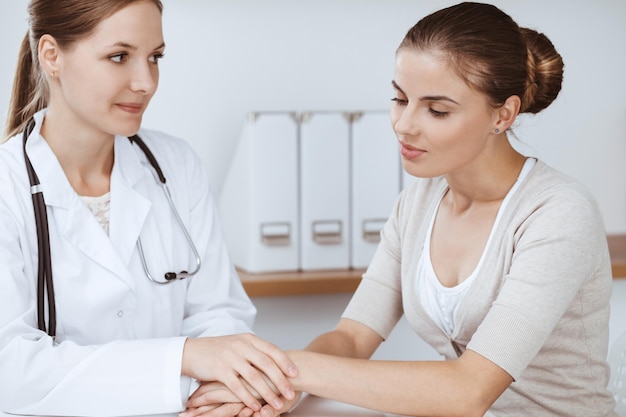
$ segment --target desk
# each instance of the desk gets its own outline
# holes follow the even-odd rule
[[[320,271],[304,272],[300,271],[288,272],[252,274],[242,271],[238,271],[248,295],[252,297],[304,295],[354,292],[360,281],[363,269],[355,270]],[[613,278],[626,278],[626,234],[607,236],[611,258]]]
[[[283,414],[283,417],[384,417],[393,415],[367,409],[314,396],[307,395],[290,414]]]
[[[281,415],[284,417],[404,417],[399,415],[384,413],[335,401],[309,395],[307,395],[291,413]],[[489,410],[484,417],[494,417]]]
[[[611,258],[613,277],[616,278],[626,278],[626,234],[622,234],[618,235],[611,235],[607,236]]]

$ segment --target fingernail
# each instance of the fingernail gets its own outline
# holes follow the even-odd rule
[[[286,390],[285,397],[290,400],[294,398],[295,394],[295,392],[291,389],[289,388]]]
[[[283,402],[278,398],[276,398],[273,402],[273,407],[277,410],[283,407]]]
[[[295,377],[298,373],[298,371],[296,367],[294,366],[290,366],[288,369],[289,376]]]

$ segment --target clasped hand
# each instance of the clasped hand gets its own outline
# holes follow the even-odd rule
[[[274,417],[291,409],[299,400],[301,393],[296,393],[293,398],[289,399],[282,397],[282,406],[277,408],[266,404],[259,411],[255,411],[243,404],[239,398],[223,384],[218,382],[203,382],[200,386],[190,397],[186,405],[188,409],[179,415],[182,417]]]
[[[248,417],[256,413],[259,417],[263,408],[263,416],[276,414],[286,409],[285,401],[292,403],[296,396],[288,379],[297,376],[297,369],[287,355],[276,346],[251,334],[187,339],[184,347],[182,373],[199,381],[204,381],[187,402],[187,411],[181,414],[185,417],[195,417],[203,415],[215,417],[235,416]]]

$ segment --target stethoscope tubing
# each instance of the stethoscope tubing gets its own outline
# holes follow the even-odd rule
[[[53,339],[56,335],[56,310],[52,274],[48,222],[46,206],[43,194],[38,177],[29,159],[26,157],[25,160],[28,174],[31,186],[30,188],[33,205],[36,224],[38,248],[38,272],[37,291],[38,305],[37,314],[38,328],[43,331],[48,333]],[[32,131],[35,122],[31,118],[24,131],[23,151],[26,156],[26,141],[29,132]],[[48,311],[48,328],[46,328],[44,297],[47,299]]]
[[[150,272],[146,261],[141,238],[138,239],[137,245],[142,265],[147,276],[153,282],[161,285],[168,284],[178,279],[183,279],[195,275],[199,270],[201,266],[201,258],[178,212],[172,199],[171,194],[167,185],[167,181],[156,159],[151,151],[142,139],[138,135],[134,135],[128,138],[133,143],[137,144],[140,148],[157,174],[161,186],[171,209],[175,216],[177,222],[180,226],[183,233],[192,250],[195,260],[195,268],[190,272],[186,271],[182,271],[178,273],[168,272],[164,275],[165,280],[161,281],[155,278]]]
[[[165,195],[179,225],[181,225],[181,229],[186,239],[190,244],[195,260],[195,268],[190,272],[186,271],[182,271],[178,273],[170,272],[166,273],[163,281],[156,279],[150,272],[146,261],[141,238],[138,238],[137,245],[142,265],[147,276],[150,280],[157,284],[163,285],[168,284],[177,279],[183,279],[195,275],[199,270],[201,266],[201,258],[188,232],[187,228],[184,227],[184,224],[174,204],[167,184],[163,181],[161,184]]]

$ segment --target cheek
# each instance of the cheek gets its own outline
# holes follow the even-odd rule
[[[440,148],[446,149],[457,149],[462,148],[467,149],[482,145],[484,141],[482,135],[476,135],[480,131],[480,124],[473,118],[462,118],[464,119],[449,120],[442,123],[432,123],[430,132],[438,138],[437,142]]]
[[[63,92],[68,102],[87,107],[93,107],[98,105],[104,96],[111,93],[113,87],[107,78],[110,78],[110,74],[103,73],[102,71],[98,72],[97,68],[77,68],[75,67],[66,73],[65,81],[63,85]]]

